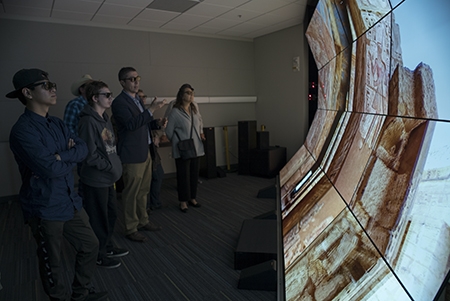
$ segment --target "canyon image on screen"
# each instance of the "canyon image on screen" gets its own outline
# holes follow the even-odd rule
[[[450,81],[447,75],[450,70],[450,62],[447,51],[450,47],[450,19],[446,16],[450,10],[450,2],[443,0],[428,1],[414,0],[320,0],[306,31],[306,37],[318,69],[318,108],[304,144],[283,168],[279,176],[285,300],[434,300],[450,270]]]

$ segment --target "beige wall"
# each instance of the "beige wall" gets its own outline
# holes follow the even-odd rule
[[[258,124],[265,124],[270,132],[270,143],[288,147],[288,158],[295,152],[304,136],[303,129],[295,140],[286,131],[293,124],[295,128],[302,126],[301,120],[286,120],[287,114],[298,116],[291,111],[299,110],[299,117],[303,114],[303,101],[304,71],[297,73],[291,71],[292,54],[304,56],[301,52],[304,46],[303,27],[297,26],[257,39],[252,42],[125,30],[0,19],[0,64],[2,68],[0,75],[0,102],[2,107],[0,117],[0,197],[18,194],[20,179],[8,142],[10,128],[24,109],[18,101],[8,99],[3,96],[13,89],[12,77],[16,71],[22,68],[40,68],[49,72],[51,80],[58,83],[58,104],[50,110],[50,114],[62,118],[65,106],[74,96],[70,94],[70,84],[86,72],[106,82],[115,94],[121,93],[116,73],[122,66],[134,66],[142,77],[141,86],[147,95],[174,96],[182,83],[191,83],[195,88],[197,96],[258,96],[257,103],[200,103],[205,126],[215,127],[217,166],[226,165],[223,126],[229,126],[229,144],[231,164],[237,164],[237,121],[242,120],[257,120]],[[170,148],[163,148],[161,152],[166,173],[174,173],[174,162],[170,157]],[[275,40],[284,43],[268,47]],[[273,74],[274,64],[278,74]],[[277,105],[273,105],[275,97]]]
[[[308,51],[303,24],[259,38],[255,40],[255,80],[257,84],[257,91],[258,101],[256,110],[258,129],[263,123],[269,133],[270,145],[278,145],[287,147],[287,158],[291,158],[302,145],[306,137],[308,129]],[[300,57],[300,71],[293,71],[293,57]]]

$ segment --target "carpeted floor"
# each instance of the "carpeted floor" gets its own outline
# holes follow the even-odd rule
[[[131,242],[122,235],[122,225],[120,212],[113,240],[118,247],[129,249],[131,254],[121,258],[122,265],[115,269],[104,269],[98,268],[92,283],[97,291],[108,290],[110,301],[179,300],[229,300],[233,301],[246,300],[276,300],[276,291],[241,290],[237,288],[240,271],[234,269],[234,250],[237,244],[242,221],[275,210],[276,205],[274,199],[256,197],[259,190],[270,187],[276,180],[228,173],[225,178],[205,179],[199,184],[198,201],[202,204],[202,208],[192,208],[185,214],[180,211],[178,206],[175,177],[164,180],[161,198],[165,207],[152,212],[150,220],[162,226],[164,230],[157,232],[141,232],[149,238],[145,243]],[[14,201],[0,203],[0,285],[0,300],[11,301],[48,300],[42,288],[39,277],[35,252],[35,244],[28,227],[24,225],[19,203]],[[67,283],[71,282],[73,271],[73,251],[69,245],[65,244],[63,252]]]

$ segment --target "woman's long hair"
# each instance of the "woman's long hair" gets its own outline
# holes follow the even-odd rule
[[[174,108],[178,108],[181,109],[182,107],[183,101],[183,97],[185,90],[186,89],[188,88],[194,91],[194,89],[191,85],[186,83],[187,84],[183,84],[179,89],[177,94],[176,99],[174,106]],[[192,112],[195,114],[197,113],[196,107],[191,101],[190,107]]]

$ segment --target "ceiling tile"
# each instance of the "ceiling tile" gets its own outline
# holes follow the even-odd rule
[[[145,9],[145,10],[140,13],[140,14],[136,16],[136,19],[142,19],[158,21],[167,22],[171,20],[180,15],[179,13],[171,12],[160,11],[151,9]]]
[[[142,9],[146,7],[154,1],[152,0],[106,0],[105,2],[109,4],[114,4],[123,5],[141,8]],[[96,1],[103,2],[103,0],[93,0]]]
[[[138,7],[133,7],[121,5],[119,5],[104,3],[100,8],[97,13],[97,14],[107,16],[113,16],[122,18],[126,18],[130,19],[136,16],[142,9],[136,8]]]
[[[214,4],[231,7],[233,8],[239,6],[248,2],[250,2],[250,0],[205,0],[202,2],[210,4]]]
[[[92,18],[93,17],[93,13],[82,13],[71,11],[53,10],[52,13],[52,19],[70,20],[79,21],[85,21],[89,22]]]
[[[269,0],[256,0],[258,1],[253,0],[253,1],[246,3],[239,7],[239,9],[248,10],[261,13],[265,13],[280,8],[280,7],[288,5],[288,3],[279,1]]]
[[[191,0],[154,0],[148,7],[148,8],[160,10],[164,11],[168,11],[181,13],[185,12],[191,8],[192,7],[199,4],[199,1]]]
[[[288,27],[302,22],[306,5],[309,0],[0,0],[5,10],[0,12],[0,16],[24,20],[60,22],[66,24],[71,22],[76,25],[85,24],[89,26],[114,26],[120,28],[131,28],[141,30],[169,29],[180,34],[199,33],[217,37],[225,35],[240,38],[244,35],[250,39],[258,36]],[[177,2],[190,5],[195,2],[194,6],[182,13],[178,13],[146,8],[154,2],[166,5],[173,5]]]
[[[91,13],[91,16],[97,11],[101,4],[101,2],[86,1],[70,0],[72,1],[55,0],[54,7],[53,5],[53,10],[57,10],[69,12],[69,11],[77,13]]]
[[[288,19],[300,16],[303,18],[306,6],[295,3],[291,4],[289,4],[280,8],[270,12],[270,14],[281,16],[286,19]]]
[[[276,24],[269,27],[268,28],[272,29],[273,32],[276,31],[298,25],[302,23],[302,18],[298,17],[294,18],[292,18]]]
[[[212,18],[216,17],[229,11],[230,7],[215,5],[211,4],[207,4],[203,2],[199,4],[188,10],[186,13],[190,14],[208,16]]]
[[[256,12],[239,9],[234,9],[220,16],[222,18],[230,19],[242,22],[249,20],[258,16],[259,16],[259,13]]]
[[[186,14],[186,13],[180,15],[171,21],[170,23],[177,23],[186,24],[186,26],[192,28],[192,27],[200,25],[209,21],[210,19],[209,17],[205,17],[196,15]]]
[[[235,20],[222,18],[216,18],[204,24],[202,25],[204,25],[211,28],[226,29],[233,26],[238,24],[242,22],[240,22]]]
[[[270,14],[265,14],[261,15],[248,21],[249,22],[254,24],[258,24],[264,26],[274,25],[275,24],[284,21],[284,18],[281,17],[276,15]]]

